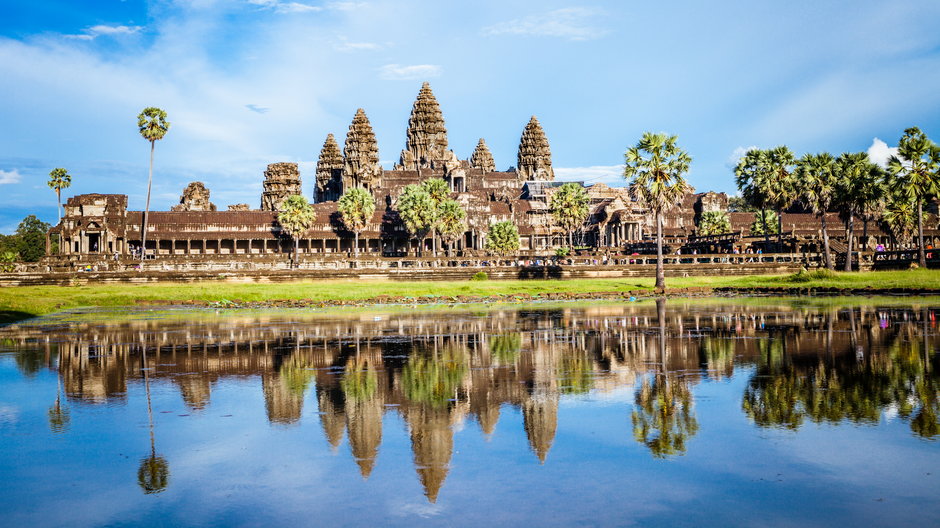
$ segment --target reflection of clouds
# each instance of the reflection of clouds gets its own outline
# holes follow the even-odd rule
[[[18,421],[19,413],[19,409],[14,406],[6,404],[0,404],[0,425],[10,424],[14,424]]]
[[[438,504],[423,502],[404,503],[390,502],[388,508],[390,513],[398,517],[415,516],[423,518],[428,518],[440,515],[444,512],[444,507]]]

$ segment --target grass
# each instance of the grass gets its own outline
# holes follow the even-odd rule
[[[0,323],[77,307],[116,307],[133,305],[142,301],[201,301],[225,304],[232,301],[255,302],[270,300],[352,301],[369,299],[381,296],[400,297],[439,297],[561,293],[584,294],[603,292],[620,292],[653,289],[653,278],[611,278],[555,280],[467,281],[427,282],[372,281],[354,280],[306,281],[291,283],[229,283],[225,282],[85,285],[81,286],[37,286],[0,288]],[[922,270],[855,273],[815,272],[770,276],[720,276],[666,277],[669,288],[707,287],[712,288],[838,288],[842,289],[889,288],[905,288],[940,291],[940,270]]]

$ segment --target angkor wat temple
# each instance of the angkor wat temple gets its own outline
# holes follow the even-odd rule
[[[378,207],[359,239],[359,250],[367,257],[400,257],[433,248],[431,237],[420,243],[408,235],[396,209],[396,202],[404,187],[435,177],[446,181],[452,196],[467,211],[467,231],[448,250],[461,257],[482,256],[488,227],[497,221],[514,221],[520,235],[520,257],[551,256],[557,247],[567,246],[566,233],[552,220],[550,197],[560,183],[555,181],[548,138],[535,115],[524,127],[519,143],[516,166],[500,172],[486,143],[482,137],[468,159],[460,159],[450,147],[443,115],[428,83],[423,84],[415,101],[408,124],[405,147],[392,170],[382,169],[375,134],[363,109],[357,109],[341,149],[333,134],[327,135],[317,162],[313,200],[316,221],[300,239],[299,250],[302,261],[353,252],[354,235],[342,225],[336,200],[349,188],[367,188],[374,196]],[[205,260],[220,255],[272,255],[291,252],[294,242],[283,234],[277,220],[278,207],[286,197],[303,193],[297,163],[272,163],[266,168],[258,210],[242,203],[218,210],[209,198],[209,190],[200,182],[189,183],[173,210],[151,212],[146,240],[148,257],[175,256]],[[69,261],[98,255],[109,258],[134,255],[141,243],[142,211],[128,211],[126,194],[85,194],[68,198],[62,222],[51,231],[61,242],[54,260]],[[627,188],[596,183],[585,187],[590,200],[590,214],[578,234],[579,245],[601,252],[644,253],[651,245],[651,234],[655,232],[653,216],[632,198]],[[695,243],[697,218],[704,212],[728,209],[728,197],[723,193],[690,191],[665,218],[664,233],[684,246]],[[816,241],[819,220],[811,214],[786,214],[782,218],[783,229],[790,240],[790,251],[816,251],[797,245]],[[740,237],[754,221],[754,213],[730,213],[732,229]],[[861,248],[870,250],[888,237],[874,224],[867,226]],[[716,246],[706,239],[697,253],[715,252]],[[837,214],[831,214],[831,226],[839,225]]]

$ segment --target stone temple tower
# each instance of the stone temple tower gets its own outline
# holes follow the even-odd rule
[[[440,107],[428,83],[424,82],[422,86],[413,107],[408,124],[406,147],[401,153],[400,162],[396,168],[408,170],[416,170],[420,168],[429,168],[451,158],[452,154],[448,152],[447,132]]]
[[[521,180],[526,181],[538,180],[545,181],[554,181],[554,175],[551,162],[551,154],[547,138],[537,118],[533,115],[525,128],[521,138],[518,153],[518,165],[517,170]]]
[[[297,163],[274,163],[268,165],[264,175],[263,190],[261,204],[261,211],[278,211],[282,202],[290,196],[302,194],[301,181]]]
[[[378,183],[381,173],[377,143],[373,129],[363,109],[359,107],[347,132],[344,151],[343,183],[341,193],[348,189],[358,187],[370,189]]]
[[[316,170],[316,202],[337,201],[340,195],[342,184],[342,175],[344,164],[343,156],[333,134],[328,134],[320,153]]]
[[[472,168],[483,170],[485,172],[494,172],[496,169],[494,159],[490,151],[483,138],[480,138],[478,143],[469,161]]]

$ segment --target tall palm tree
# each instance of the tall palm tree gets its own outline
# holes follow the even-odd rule
[[[143,218],[141,234],[141,261],[144,257],[146,252],[146,238],[148,226],[149,209],[151,193],[155,142],[162,139],[170,128],[170,124],[167,120],[167,113],[161,109],[154,107],[146,107],[138,116],[138,126],[141,136],[151,144],[151,148],[148,181],[148,186],[145,210]]]
[[[743,197],[748,204],[761,210],[774,209],[777,214],[778,246],[782,235],[782,212],[797,199],[797,192],[792,175],[795,157],[787,146],[779,146],[769,150],[751,149],[742,157],[735,169],[736,183]],[[769,234],[773,231],[766,225],[767,215],[759,216],[765,223],[762,230],[765,236],[765,243],[769,243]]]
[[[466,218],[466,213],[459,203],[454,200],[445,200],[438,208],[438,229],[442,238],[447,244],[448,257],[452,255],[453,246],[458,238],[465,233],[467,229]]]
[[[799,182],[800,194],[801,201],[820,218],[824,253],[824,262],[827,269],[833,270],[834,266],[830,251],[826,215],[833,203],[835,195],[835,174],[836,166],[835,159],[830,153],[821,153],[819,154],[806,154],[798,161],[795,176]]]
[[[282,202],[278,216],[278,222],[284,232],[294,240],[294,247],[292,267],[296,267],[299,249],[299,239],[311,226],[315,217],[315,213],[312,207],[302,195],[292,195]]]
[[[666,134],[646,132],[636,146],[629,148],[625,154],[624,176],[629,182],[631,192],[637,199],[654,213],[656,226],[657,242],[656,289],[662,292],[665,288],[662,244],[663,213],[677,205],[681,199],[691,188],[684,177],[691,163],[691,157],[677,145],[677,135],[670,136]]]
[[[767,216],[765,212],[767,208],[766,177],[764,158],[764,151],[755,148],[747,151],[739,161],[734,170],[736,184],[741,194],[742,199],[749,205],[759,210],[758,218],[762,223],[761,231],[765,237],[765,245],[769,245],[769,236],[770,230],[767,224]]]
[[[415,184],[409,184],[404,189],[397,201],[397,209],[406,229],[418,242],[419,254],[423,253],[424,241],[428,233],[435,225],[437,221],[437,206],[430,194],[419,185]]]
[[[894,185],[896,192],[905,196],[917,206],[918,260],[920,267],[926,267],[926,259],[923,236],[923,204],[926,199],[940,193],[940,175],[937,170],[940,165],[940,148],[935,144],[916,126],[905,130],[898,146],[898,156],[890,156],[888,163],[888,172],[895,177]]]
[[[58,205],[57,211],[58,215],[58,219],[61,223],[62,214],[61,193],[63,189],[70,187],[71,183],[71,176],[65,168],[54,168],[49,174],[49,178],[47,185],[56,192]]]
[[[430,178],[421,182],[421,188],[429,194],[436,208],[439,208],[442,203],[449,198],[450,191],[447,182],[440,178]],[[435,257],[437,256],[439,228],[437,220],[431,228],[432,234],[432,252]]]
[[[576,229],[582,226],[588,215],[589,211],[587,194],[583,186],[577,183],[570,182],[562,185],[551,195],[551,212],[557,224],[568,233],[569,245],[573,247],[573,234]]]
[[[905,195],[888,189],[884,210],[881,216],[881,220],[891,234],[894,241],[895,250],[900,249],[900,245],[907,244],[910,240],[916,228],[916,209],[913,202]]]
[[[345,192],[338,202],[338,209],[343,222],[349,230],[353,232],[355,237],[355,254],[357,258],[359,254],[359,233],[364,229],[375,210],[375,202],[371,193],[365,189],[361,188],[352,188]]]
[[[847,254],[844,266],[844,271],[851,271],[854,236],[854,223],[856,216],[863,216],[878,206],[884,197],[884,182],[883,171],[871,161],[865,152],[857,153],[843,153],[836,161],[836,203],[844,219],[845,223]]]

